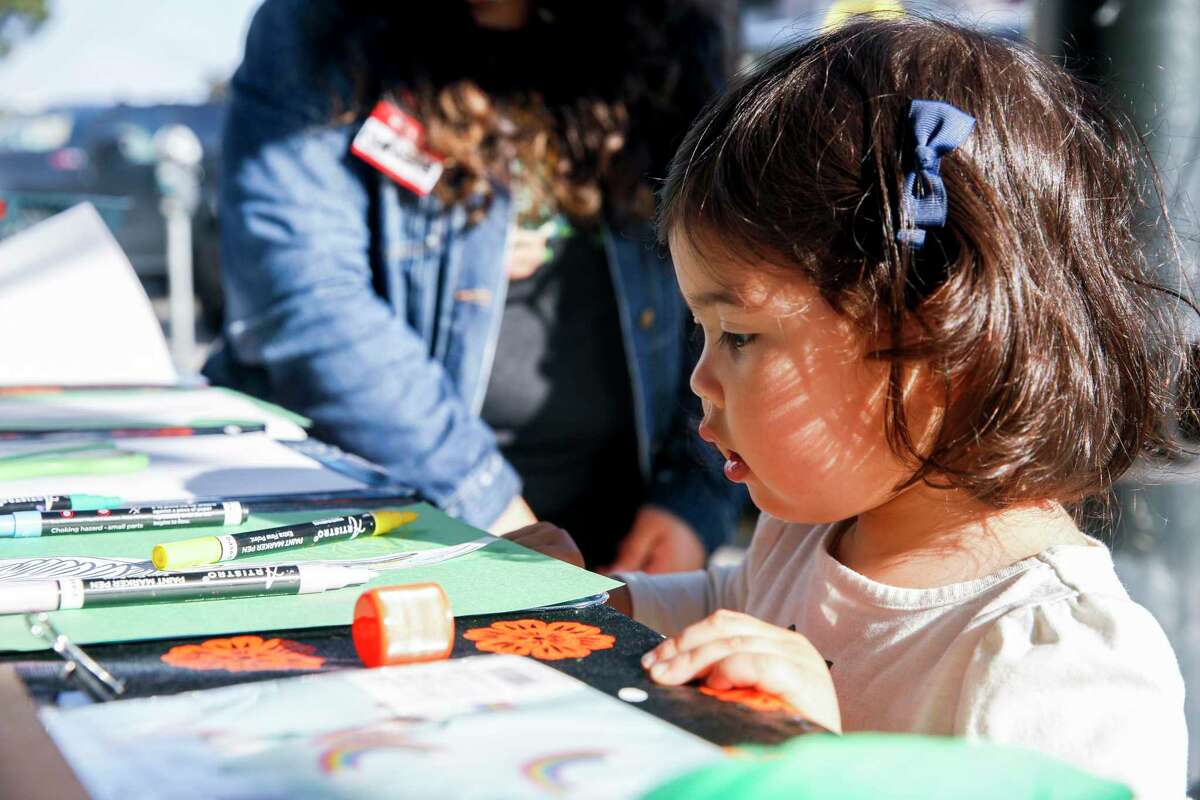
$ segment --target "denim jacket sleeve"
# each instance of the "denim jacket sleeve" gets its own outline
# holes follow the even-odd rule
[[[698,438],[697,427],[701,414],[699,399],[690,390],[689,378],[697,354],[689,344],[694,326],[688,313],[684,313],[679,338],[681,372],[678,379],[674,412],[651,469],[648,502],[665,509],[687,522],[702,540],[709,553],[727,542],[748,499],[745,488],[724,479],[721,458],[717,450]],[[697,106],[707,100],[714,89],[724,84],[725,50],[721,28],[707,15],[684,12],[676,24],[682,27],[670,34],[687,43],[682,82],[677,92],[680,102]],[[672,277],[672,298],[683,305]]]
[[[348,153],[350,131],[328,125],[332,107],[325,91],[330,85],[315,65],[298,21],[305,5],[297,0],[267,0],[251,25],[244,62],[234,77],[225,139],[221,205],[223,271],[228,304],[226,334],[237,362],[264,370],[276,399],[313,419],[318,435],[386,467],[396,480],[413,487],[450,512],[479,527],[490,524],[520,490],[519,478],[498,452],[492,433],[465,404],[445,369],[430,357],[427,344],[402,316],[375,291],[371,260],[371,183],[377,177]]]
[[[699,438],[697,428],[702,412],[698,398],[690,389],[689,378],[694,359],[686,356],[682,361],[686,368],[679,382],[680,389],[677,410],[668,433],[654,463],[647,502],[669,511],[685,521],[699,537],[709,553],[726,543],[732,534],[739,515],[747,500],[745,488],[724,478],[721,457],[717,450]],[[681,336],[683,344],[689,341],[692,325],[689,319]]]

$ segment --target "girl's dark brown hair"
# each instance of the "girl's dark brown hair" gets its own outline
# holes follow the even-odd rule
[[[349,82],[342,118],[362,117],[387,92],[424,123],[430,147],[445,157],[447,168],[435,191],[445,203],[465,203],[479,215],[489,204],[496,186],[511,183],[513,164],[519,164],[532,207],[563,212],[576,223],[654,217],[650,176],[661,175],[688,124],[722,81],[722,38],[716,19],[693,0],[613,0],[601,4],[564,0],[532,0],[529,22],[520,32],[485,31],[473,23],[466,0],[407,3],[394,0],[321,0],[312,4],[307,25],[315,33],[320,59],[336,65]]]
[[[1149,207],[1166,226],[1158,193],[1145,185],[1144,148],[1127,121],[1109,111],[1101,94],[1019,44],[931,20],[861,18],[767,60],[704,110],[679,148],[661,193],[660,230],[664,239],[675,230],[716,262],[764,263],[811,280],[831,306],[860,325],[890,370],[887,434],[893,450],[915,466],[909,482],[960,488],[995,506],[1050,499],[1072,502],[1106,489],[1141,453],[1171,449],[1162,432],[1182,370],[1175,312],[1183,292],[1157,284],[1139,233]],[[901,220],[900,192],[913,147],[906,117],[912,99],[943,100],[977,118],[967,142],[940,161],[950,209],[945,227],[928,229],[925,247],[917,252],[895,243]],[[927,364],[944,389],[945,412],[931,440],[918,448],[906,419],[901,380],[914,362]]]

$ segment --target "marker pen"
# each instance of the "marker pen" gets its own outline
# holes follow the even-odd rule
[[[48,535],[85,534],[207,526],[227,526],[240,525],[248,517],[248,509],[237,500],[217,503],[133,506],[80,512],[72,510],[43,512],[35,511],[22,511],[0,516],[0,538],[30,538]]]
[[[321,493],[240,495],[236,498],[251,512],[281,512],[340,506],[350,508],[410,504],[419,499],[411,493],[364,490],[349,490],[340,492],[327,492]],[[52,494],[44,495],[0,498],[0,515],[19,511],[44,511],[114,509],[132,503],[119,497],[84,494]],[[177,500],[155,499],[148,502],[159,505],[180,505],[228,502],[229,497],[207,496]]]
[[[63,495],[28,496],[0,499],[0,514],[7,514],[19,511],[27,511],[92,510],[119,507],[122,503],[121,497],[83,494],[67,494]]]
[[[151,559],[157,569],[166,570],[230,561],[238,558],[265,553],[312,546],[325,541],[350,540],[363,536],[384,534],[417,518],[416,512],[397,511],[379,511],[375,512],[341,516],[270,529],[204,537],[155,545]]]
[[[175,437],[230,435],[266,432],[266,423],[252,421],[230,421],[213,424],[117,427],[105,426],[71,428],[13,428],[0,430],[0,441],[21,440],[54,440],[136,438]]]
[[[294,595],[321,592],[364,583],[372,579],[376,573],[366,567],[346,567],[322,564],[263,565],[164,575],[106,579],[76,579],[1,582],[0,587],[0,614],[21,614],[48,611],[150,603],[210,600],[269,595]]]

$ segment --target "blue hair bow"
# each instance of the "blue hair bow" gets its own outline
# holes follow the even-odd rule
[[[960,146],[974,129],[975,119],[949,104],[941,101],[912,100],[909,114],[915,146],[913,153],[913,170],[906,174],[901,201],[906,215],[913,227],[903,228],[896,233],[896,240],[914,249],[920,249],[925,242],[926,228],[944,226],[947,217],[948,201],[945,187],[939,173],[941,157]]]

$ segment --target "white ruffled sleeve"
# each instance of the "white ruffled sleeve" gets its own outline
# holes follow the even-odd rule
[[[627,573],[616,576],[629,586],[634,619],[667,636],[673,635],[688,626],[701,620],[719,608],[728,608],[739,610],[744,607],[746,591],[745,561],[738,565],[714,567],[699,571],[664,574]]]
[[[1183,708],[1184,688],[1177,661],[1165,635],[1149,612],[1126,597],[1084,594],[1015,609],[992,622],[975,651],[965,676],[956,719],[956,733],[1035,749],[1071,762],[1097,775],[1118,780],[1130,786],[1141,800],[1185,797],[1188,742]]]
[[[624,573],[613,576],[626,582],[630,590],[634,619],[668,636],[672,635],[719,609],[746,611],[752,581],[761,589],[782,580],[790,584],[790,577],[779,575],[773,564],[781,552],[790,553],[794,545],[787,539],[788,525],[764,512],[759,518],[749,550],[739,564],[731,566],[717,566],[698,571],[666,574]]]

